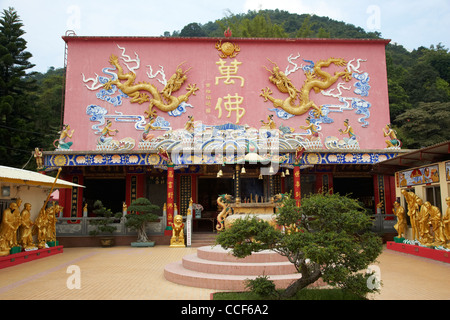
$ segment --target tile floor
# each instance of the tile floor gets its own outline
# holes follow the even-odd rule
[[[164,277],[164,266],[169,263],[181,260],[184,255],[195,253],[198,248],[170,248],[166,246],[157,246],[150,248],[136,248],[120,246],[109,248],[65,248],[63,253],[0,270],[0,300],[210,300],[210,294],[216,290],[183,286],[167,281]],[[377,263],[383,284],[380,294],[371,295],[372,300],[450,300],[450,265],[385,249]],[[73,281],[72,265],[78,267],[80,272],[80,288],[69,289],[77,283]]]

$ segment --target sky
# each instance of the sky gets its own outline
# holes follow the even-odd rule
[[[79,36],[162,36],[166,32],[181,31],[183,27],[192,22],[203,24],[223,18],[231,14],[245,13],[249,10],[270,9],[278,9],[299,14],[307,13],[326,17],[358,26],[367,31],[379,31],[382,37],[403,46],[410,51],[421,46],[428,47],[442,43],[446,48],[450,48],[450,0],[344,0],[340,1],[326,0],[230,0],[224,1],[208,0],[172,0],[168,1],[142,0],[123,1],[113,0],[0,0],[0,12],[12,6],[17,12],[24,25],[25,39],[28,45],[27,50],[34,56],[29,60],[36,65],[32,70],[45,73],[49,67],[59,68],[64,66],[64,52],[65,44],[62,38],[68,30],[72,30]]]

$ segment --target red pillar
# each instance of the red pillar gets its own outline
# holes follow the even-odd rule
[[[296,200],[296,204],[299,208],[300,207],[301,199],[301,191],[300,172],[300,166],[298,165],[294,165],[294,199]]]
[[[172,165],[168,165],[167,178],[167,205],[166,209],[167,217],[167,227],[172,227],[174,215],[174,166]]]

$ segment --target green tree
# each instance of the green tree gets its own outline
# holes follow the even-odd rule
[[[300,28],[297,33],[296,37],[301,38],[310,38],[314,36],[314,32],[312,30],[311,16],[309,15],[307,15],[302,24]]]
[[[23,25],[16,11],[12,7],[4,9],[0,22],[0,142],[0,156],[3,165],[18,166],[23,164],[30,155],[31,151],[30,144],[31,141],[30,136],[33,132],[29,125],[33,120],[33,114],[30,107],[32,103],[28,94],[34,87],[35,80],[27,76],[26,71],[34,66],[29,60],[32,56],[27,50],[26,42],[22,37],[25,32],[22,30]]]
[[[374,262],[382,250],[382,243],[380,238],[371,231],[372,222],[361,205],[355,200],[336,194],[314,194],[302,200],[302,207],[296,207],[294,198],[286,197],[276,216],[277,225],[284,226],[285,231],[274,228],[266,222],[259,221],[256,217],[236,220],[230,228],[218,234],[217,241],[223,248],[230,249],[233,255],[237,257],[245,257],[254,252],[271,249],[288,258],[294,265],[302,277],[293,283],[281,293],[281,298],[287,298],[321,278],[330,285],[342,288],[362,296],[378,290],[377,286],[368,285],[373,275],[362,271],[367,270],[368,266]]]
[[[256,38],[260,37],[269,38],[283,38],[287,37],[287,33],[286,33],[281,25],[276,24],[272,23],[269,15],[260,12],[253,17],[249,17],[241,18],[235,15],[232,15],[223,20],[216,21],[224,32],[229,26],[232,31],[234,37],[242,37],[247,38],[252,37]]]
[[[412,108],[401,114],[394,121],[399,124],[398,133],[399,138],[402,142],[404,147],[413,149],[425,147],[445,141],[450,139],[450,131],[445,128],[450,128],[450,102],[440,103],[442,102],[419,102],[416,108]]]
[[[181,31],[179,35],[181,37],[205,37],[207,36],[206,32],[202,29],[201,25],[197,23],[191,23],[187,25],[181,30]]]
[[[34,74],[33,77],[36,81],[37,88],[31,95],[33,103],[33,114],[35,115],[33,123],[34,131],[40,133],[33,136],[33,142],[35,146],[41,147],[45,150],[54,148],[53,141],[58,138],[58,132],[61,128],[62,123],[61,116],[62,101],[64,86],[64,69],[62,68],[56,69],[52,66],[45,74],[39,73]]]
[[[125,215],[127,220],[125,224],[128,227],[135,229],[138,233],[138,242],[148,242],[148,238],[146,232],[146,226],[148,222],[158,221],[158,216],[155,212],[159,209],[159,206],[153,204],[146,198],[138,198],[132,202],[128,209],[129,214]]]

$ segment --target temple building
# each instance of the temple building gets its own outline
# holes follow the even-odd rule
[[[129,206],[134,199],[145,197],[164,211],[166,225],[171,227],[175,211],[186,216],[190,203],[194,205],[193,232],[215,230],[218,195],[230,194],[236,202],[268,202],[275,194],[290,192],[300,206],[302,197],[311,193],[331,190],[358,198],[372,214],[392,214],[396,186],[393,175],[372,172],[376,163],[393,158],[405,152],[390,125],[385,49],[390,40],[376,39],[282,39],[123,37],[88,37],[72,35],[62,37],[66,45],[66,83],[63,124],[60,138],[55,141],[55,150],[44,151],[44,165],[48,171],[61,166],[63,179],[86,187],[60,191],[60,203],[64,208],[64,217],[79,217],[91,214],[94,201],[99,199],[114,212],[121,211],[124,204]]]

